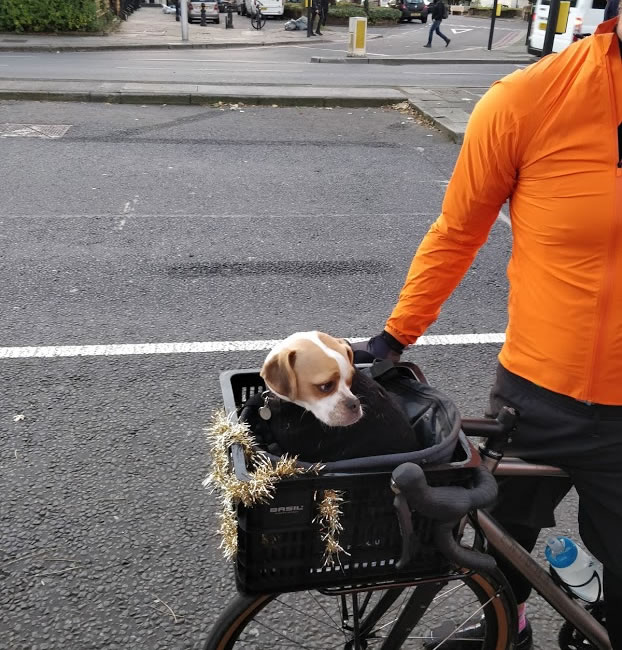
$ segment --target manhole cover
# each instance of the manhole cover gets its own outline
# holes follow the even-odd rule
[[[5,123],[0,125],[0,137],[28,137],[51,138],[60,138],[66,134],[71,125],[59,125],[49,124],[45,125],[37,124],[17,124]]]

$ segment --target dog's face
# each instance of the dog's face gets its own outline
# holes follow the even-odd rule
[[[354,371],[352,350],[346,342],[320,332],[301,332],[293,335],[284,340],[270,352],[264,363],[260,374],[269,389],[280,398],[298,405],[308,410],[320,421],[331,427],[348,426],[358,421],[363,414],[359,399],[350,391]]]

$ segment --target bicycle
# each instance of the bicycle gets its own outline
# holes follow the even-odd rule
[[[254,29],[259,30],[265,26],[266,22],[266,17],[262,13],[263,6],[258,1],[255,4],[256,9],[255,13],[251,17],[251,24]]]
[[[483,636],[467,646],[483,650],[513,650],[517,633],[517,607],[511,588],[485,551],[491,546],[518,568],[539,594],[566,620],[559,637],[560,647],[611,650],[598,603],[585,608],[483,510],[473,510],[452,530],[462,549],[471,554],[471,569],[450,561],[430,543],[430,531],[413,506],[420,499],[413,487],[413,477],[422,468],[406,462],[393,471],[357,475],[329,474],[285,480],[279,503],[290,504],[274,510],[292,510],[291,517],[296,519],[301,485],[311,490],[331,488],[349,491],[350,521],[356,529],[347,548],[352,553],[336,566],[300,566],[299,546],[312,547],[307,557],[322,555],[305,532],[290,536],[284,523],[269,530],[238,509],[240,547],[236,579],[241,590],[216,621],[203,650],[257,649],[278,647],[356,650],[412,648],[438,649],[450,640],[460,640],[461,629],[482,621]],[[527,476],[558,477],[567,475],[559,468],[502,456],[517,421],[517,414],[507,407],[496,419],[462,418],[465,460],[425,470],[428,484],[459,485],[468,469],[482,465],[497,476]],[[225,407],[229,414],[237,417],[245,400],[266,388],[256,370],[223,372],[221,383]],[[234,445],[231,450],[233,467],[238,478],[245,479],[244,453]],[[466,436],[483,438],[477,449]]]

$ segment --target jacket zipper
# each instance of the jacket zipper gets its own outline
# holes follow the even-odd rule
[[[609,244],[606,259],[606,264],[603,283],[597,306],[596,314],[598,318],[591,365],[584,400],[594,401],[592,393],[595,373],[599,365],[604,336],[603,329],[605,329],[612,299],[612,291],[615,278],[613,261],[616,256],[616,248],[618,244],[620,225],[622,217],[622,152],[619,145],[617,111],[615,90],[613,86],[613,72],[607,55],[607,68],[611,101],[612,119],[617,146],[616,145],[618,161],[615,168],[615,179],[613,215],[614,222],[609,235]]]

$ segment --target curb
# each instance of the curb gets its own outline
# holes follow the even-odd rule
[[[87,45],[0,45],[0,52],[75,52],[117,50],[157,50],[212,49],[281,46],[295,44],[300,44],[296,41],[288,40],[286,41],[264,42],[251,43],[247,42],[207,43],[179,43],[157,44],[135,44]],[[326,43],[333,42],[325,39]]]
[[[433,58],[423,58],[417,59],[413,58],[391,57],[376,58],[368,57],[353,57],[349,58],[325,57],[314,56],[310,58],[312,63],[347,64],[366,64],[389,65],[443,64],[531,64],[538,60],[536,57],[526,57],[511,59],[495,59],[473,58],[468,59],[460,58],[447,59]]]
[[[242,102],[247,105],[256,105],[260,106],[278,104],[279,107],[294,106],[317,107],[348,107],[352,108],[384,106],[405,101],[405,98],[399,99],[394,96],[390,97],[313,97],[272,95],[268,96],[214,94],[178,93],[101,92],[61,91],[40,91],[0,90],[0,100],[79,102],[127,104],[203,105],[233,102]]]
[[[413,110],[426,120],[430,122],[438,129],[445,134],[454,142],[460,145],[463,141],[466,125],[462,126],[455,125],[455,129],[450,126],[440,118],[436,118],[423,109],[412,98],[408,98],[408,103]]]

